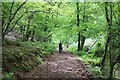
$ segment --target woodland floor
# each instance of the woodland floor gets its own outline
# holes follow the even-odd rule
[[[35,67],[32,71],[26,74],[21,75],[20,77],[24,79],[25,78],[30,78],[28,79],[32,78],[30,79],[38,78],[41,80],[43,80],[39,78],[61,78],[60,80],[62,80],[64,78],[68,79],[69,77],[69,79],[72,78],[86,78],[86,79],[94,77],[91,75],[93,74],[89,74],[91,73],[87,71],[85,66],[82,61],[78,60],[76,56],[73,55],[69,52],[65,51],[61,53],[60,54],[57,50],[55,53],[54,51],[54,54],[44,59],[43,64],[39,64],[41,65]]]

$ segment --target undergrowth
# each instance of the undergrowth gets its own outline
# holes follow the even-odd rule
[[[94,55],[95,53],[94,54],[95,50],[94,49],[90,51],[92,52],[90,54],[86,54],[86,51],[82,50],[84,51],[77,51],[77,45],[76,47],[74,46],[75,47],[70,47],[68,50],[72,52],[73,54],[78,56],[78,59],[82,61],[86,66],[87,70],[93,74],[94,76],[99,77],[100,77],[102,73],[99,66],[100,65],[101,57],[98,57]]]
[[[52,44],[48,43],[32,42],[18,42],[8,41],[8,39],[5,43],[4,45],[3,43],[2,54],[2,59],[3,57],[2,63],[3,75],[3,79],[8,78],[13,80],[14,78],[15,80],[15,74],[22,72],[28,72],[32,69],[39,64],[43,63],[42,62],[42,59],[48,55],[53,54],[53,52],[55,49],[55,48]]]

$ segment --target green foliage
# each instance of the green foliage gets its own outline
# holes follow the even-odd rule
[[[102,76],[102,73],[99,66],[100,66],[100,64],[101,58],[95,57],[94,54],[88,54],[87,56],[83,55],[82,57],[81,55],[80,61],[81,59],[86,66],[88,71],[90,71],[94,76],[98,77]]]
[[[5,44],[8,46],[4,46],[3,49],[2,54],[3,52],[3,62],[2,60],[3,66],[3,74],[5,75],[4,78],[8,78],[12,77],[12,75],[8,73],[10,72],[10,73],[24,72],[28,72],[32,69],[39,64],[43,63],[42,62],[43,57],[47,57],[45,56],[52,54],[55,48],[52,44],[48,43],[44,43],[36,42],[37,43],[33,42],[35,43],[31,42],[28,42],[22,43],[22,42],[18,44],[23,45],[21,46],[17,46],[13,44],[14,45],[10,44],[12,45]],[[12,42],[15,43],[16,45],[16,42]],[[8,41],[10,42],[9,39]]]
[[[9,80],[7,79],[12,80],[16,80],[14,74],[15,73],[6,73],[3,77],[3,79],[1,80]]]
[[[88,68],[86,69],[91,72],[94,76],[99,77],[103,74],[102,73],[100,69],[101,68],[97,66],[87,65]]]
[[[98,77],[102,75],[102,73],[99,66],[100,66],[101,58],[102,57],[98,57],[94,56],[94,54],[95,50],[92,50],[91,53],[86,55],[86,52],[84,50],[79,52],[78,52],[76,47],[74,46],[75,47],[70,47],[69,50],[74,54],[78,56],[78,59],[82,61],[86,66],[89,72],[90,71],[94,76]],[[92,48],[95,49],[97,48]]]
[[[74,47],[69,47],[68,50],[75,54],[77,51],[77,46],[72,46]]]
[[[37,54],[41,53],[37,50],[39,49],[32,48],[31,50],[31,47],[23,47],[25,48],[21,47],[12,46],[14,47],[9,46],[11,47],[7,46],[9,47],[3,47],[3,73],[4,71],[7,72],[11,71],[9,72],[23,71],[27,71],[28,72],[35,64],[36,66],[36,57],[40,55],[35,55],[35,53],[39,53]],[[31,60],[33,62],[34,63],[30,64]],[[41,62],[42,61],[38,62],[41,63]]]
[[[42,54],[41,56],[47,55],[48,54],[52,54],[55,49],[55,47],[52,43],[48,43],[42,42],[43,43],[39,42],[24,42],[21,44],[25,44],[23,45],[33,47],[38,49]]]
[[[15,41],[8,40],[6,38],[2,44],[4,46],[10,45],[9,46],[11,45],[16,46],[24,46],[18,41],[15,42]]]
[[[9,2],[3,2],[2,11],[2,30],[2,34],[3,32],[5,36],[8,33],[5,31],[14,30],[18,33],[23,36],[23,40],[22,38],[17,40],[17,42],[4,40],[3,46],[3,62],[6,64],[3,64],[8,71],[11,70],[14,72],[20,69],[27,72],[34,66],[30,66],[32,65],[36,65],[42,62],[42,58],[46,56],[47,55],[51,55],[55,49],[55,47],[52,43],[52,42],[56,44],[57,46],[60,41],[64,44],[70,44],[78,41],[78,32],[87,39],[87,38],[91,38],[95,39],[101,34],[103,34],[102,38],[99,40],[97,44],[95,44],[91,50],[91,54],[86,55],[85,57],[86,53],[85,51],[77,52],[77,46],[73,46],[68,49],[70,51],[74,54],[81,56],[86,64],[90,64],[90,71],[91,70],[93,71],[92,72],[97,74],[99,75],[102,73],[98,70],[100,69],[94,65],[96,65],[100,63],[100,61],[102,54],[98,54],[104,50],[105,46],[106,38],[109,36],[108,33],[111,32],[112,36],[111,43],[112,41],[112,53],[114,58],[113,61],[115,61],[117,55],[118,57],[120,50],[120,44],[119,46],[120,41],[119,37],[120,33],[119,34],[120,16],[120,4],[116,2],[112,3],[113,11],[113,18],[112,22],[111,31],[110,32],[108,28],[109,28],[105,18],[106,18],[105,12],[104,9],[104,3],[88,3],[90,2],[83,3],[79,3],[80,12],[79,13],[80,23],[79,27],[77,27],[76,22],[77,21],[76,14],[76,3],[68,2],[70,3],[64,2],[48,2],[43,1],[39,2],[31,3],[29,2],[25,3],[17,12],[13,18],[13,16],[16,11],[18,8],[22,3],[23,2],[13,2],[15,3]],[[22,42],[26,37],[27,33],[28,34],[30,39],[32,37],[36,40],[40,42]],[[104,72],[106,69],[108,72],[109,68],[109,61],[106,62],[105,70],[104,70],[103,69],[103,74],[109,74]],[[101,43],[101,47],[96,46],[99,43]],[[17,68],[11,69],[11,68],[10,66],[14,66]],[[18,60],[23,64],[17,64]],[[109,52],[110,50],[109,48],[107,56],[109,56]],[[96,52],[99,56],[98,58],[95,54]],[[12,21],[10,20],[9,20],[11,17]],[[37,63],[33,64],[31,64],[35,62]],[[93,66],[95,68],[91,69]],[[107,57],[108,61],[109,57]],[[36,32],[33,34],[31,33]],[[13,8],[12,6],[13,3]],[[22,16],[21,18],[19,17]],[[110,46],[109,44],[108,47]],[[11,62],[13,61],[14,63]]]
[[[93,54],[88,54],[87,56],[85,55],[84,54],[81,58],[84,60],[85,64],[90,64],[94,66],[98,65],[100,63],[101,59],[101,58],[93,56],[95,55]]]

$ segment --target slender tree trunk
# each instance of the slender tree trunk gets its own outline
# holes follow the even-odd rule
[[[25,25],[23,25],[23,33],[22,31],[23,39],[23,43],[25,40]]]
[[[28,22],[26,34],[25,41],[28,41],[29,38],[31,33],[30,27],[30,23],[33,16],[32,14],[31,14],[28,19]]]
[[[34,29],[37,27],[35,26],[32,31],[31,40],[32,41],[34,41],[35,31]]]
[[[79,2],[77,2],[77,27],[79,27]],[[78,51],[80,51],[80,30],[78,33]]]
[[[109,78],[110,79],[112,79],[113,75],[113,69],[114,67],[113,63],[113,59],[112,55],[113,57],[112,52],[113,54],[112,47],[112,43],[111,39],[112,35],[111,34],[111,30],[110,32],[110,44],[109,48],[110,52],[109,50],[110,54],[109,52],[110,65]]]
[[[105,2],[105,8],[106,20],[108,24],[109,29],[108,34],[107,40],[105,46],[105,48],[102,61],[101,62],[101,68],[102,70],[105,64],[105,61],[107,53],[108,46],[110,42],[111,36],[111,34],[110,34],[112,23],[111,25],[111,20],[108,13],[108,7],[107,9],[108,5],[107,7],[108,3],[109,2]]]
[[[120,60],[119,62],[120,58],[120,55],[118,55],[115,62],[113,62],[111,58],[110,62],[111,62],[110,66],[109,79],[110,80],[113,78],[113,74],[114,66],[117,65],[115,64],[120,62]],[[113,55],[109,56],[112,57],[112,56]]]
[[[67,47],[68,49],[70,42],[70,35],[68,38],[68,42]]]
[[[105,53],[103,57],[102,64],[102,69],[105,63],[106,56],[108,45],[109,43],[109,48],[110,52],[109,50],[110,54],[109,52],[110,65],[109,78],[110,79],[114,78],[113,77],[113,72],[114,66],[113,57],[112,53],[113,55],[112,48],[112,28],[111,30],[112,24],[112,14],[113,16],[112,12],[113,14],[112,7],[113,7],[111,1],[110,4],[110,11],[108,14],[108,4],[106,1],[105,6],[106,18],[108,25],[109,29],[107,42],[105,48]]]
[[[34,41],[34,37],[35,31],[33,29],[32,34],[31,41]]]
[[[110,36],[108,36],[106,41],[105,48],[102,61],[101,62],[101,68],[102,70],[105,64],[105,61],[107,54],[108,45],[110,41]]]
[[[82,36],[81,41],[81,48],[80,46],[81,49],[79,50],[83,50],[84,45],[85,41],[85,38],[86,37]]]
[[[28,19],[28,23],[27,30],[25,36],[25,41],[28,41],[30,33],[29,29],[30,25],[30,23]]]
[[[81,40],[81,45],[80,49],[82,52],[84,44],[85,40],[85,37],[82,33]],[[84,4],[84,10],[83,19],[83,23],[85,23],[85,14],[86,16],[85,9],[85,1]],[[84,24],[84,26],[85,26],[85,25]],[[85,29],[84,30],[85,32]]]
[[[4,44],[5,35],[3,33],[2,36],[2,44]]]
[[[80,51],[80,31],[78,34],[78,51]]]
[[[113,62],[113,56],[112,43],[112,36],[113,38],[112,33],[112,29],[111,31],[112,23],[112,17],[113,13],[112,6],[113,8],[112,3],[110,3],[110,27],[109,25],[110,32],[109,30],[110,34],[109,32],[110,36],[110,52],[109,56],[110,60],[110,73],[109,77],[110,79],[113,78],[113,71],[114,67]]]
[[[110,80],[112,80],[113,76],[113,73],[114,65],[111,64],[110,67],[109,79]]]

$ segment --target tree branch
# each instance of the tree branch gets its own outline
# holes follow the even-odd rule
[[[19,17],[16,21],[15,23],[10,30],[7,31],[6,34],[10,32],[12,29],[13,31],[13,29],[18,22],[24,15],[25,13]]]
[[[2,33],[4,33],[6,31],[7,27],[5,27],[4,26],[7,24],[8,21],[8,24],[12,15],[12,10],[14,3],[13,1],[9,12],[9,17],[7,21],[5,22],[3,26],[5,28],[2,29]]]
[[[108,2],[105,2],[105,7],[106,19],[108,23],[109,27],[110,25],[110,21],[108,13],[108,7],[107,9]]]
[[[85,54],[88,54],[93,46],[95,45],[100,38],[102,34],[100,34],[100,36],[96,39],[98,40],[94,41],[94,43],[92,45],[92,47],[91,45],[87,53]]]
[[[14,16],[11,16],[10,20],[9,20],[5,30],[4,33],[5,34],[7,34],[7,31],[12,21],[17,13],[20,9],[27,1],[27,0],[21,4],[17,9],[13,15]]]

